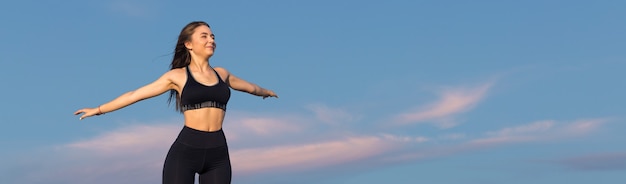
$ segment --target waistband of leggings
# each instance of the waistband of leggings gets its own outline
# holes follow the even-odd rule
[[[225,135],[222,129],[213,132],[203,131],[184,126],[175,141],[189,146],[200,148],[210,148],[224,146],[226,145],[226,140]]]

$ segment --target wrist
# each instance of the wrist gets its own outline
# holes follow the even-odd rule
[[[101,106],[98,106],[98,111],[96,115],[100,115],[104,114],[102,110],[101,111]]]
[[[260,96],[266,97],[270,96],[269,90],[265,89],[262,88],[262,95]]]
[[[257,96],[264,96],[265,92],[266,91],[262,88],[259,88],[255,90],[253,94]]]

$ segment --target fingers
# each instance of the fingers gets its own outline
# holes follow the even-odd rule
[[[74,115],[77,115],[84,112],[84,109],[79,109],[81,110],[77,110],[75,113],[74,111]]]
[[[75,112],[74,111],[74,115],[75,115],[84,114],[78,118],[80,119],[78,120],[81,120],[85,118],[85,110],[83,109],[81,109],[79,110]]]
[[[77,111],[73,114],[75,115],[79,115],[82,114],[79,118],[79,120],[81,120],[86,118],[90,116],[93,116],[89,114],[88,111],[90,109],[81,109]]]
[[[85,113],[84,115],[83,113],[83,115],[79,117],[79,121],[80,120],[84,119],[91,116],[93,115],[89,115]]]
[[[264,99],[270,97],[280,98],[277,96],[279,95],[273,94],[270,95],[261,97]]]
[[[278,96],[274,91],[270,91],[269,97],[274,97],[278,98]]]
[[[278,98],[278,97],[275,93],[274,91],[265,89],[265,94],[261,97],[264,99],[268,98],[269,97],[274,97]]]

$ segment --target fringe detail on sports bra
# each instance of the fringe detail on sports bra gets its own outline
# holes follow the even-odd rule
[[[196,104],[190,104],[182,106],[181,110],[184,111],[210,107],[215,108],[219,108],[225,111],[226,111],[226,104],[221,103],[219,102],[211,101],[207,101],[202,103]]]

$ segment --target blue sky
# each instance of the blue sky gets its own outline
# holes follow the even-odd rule
[[[4,86],[0,93],[4,97],[0,112],[0,183],[46,184],[101,183],[158,183],[165,154],[183,124],[182,116],[167,105],[167,95],[162,95],[105,115],[80,121],[72,113],[79,108],[96,106],[157,79],[168,68],[178,33],[185,24],[197,20],[207,21],[216,35],[217,49],[210,63],[227,69],[240,77],[278,92],[280,99],[265,99],[241,93],[233,93],[224,126],[229,144],[234,174],[233,183],[309,183],[314,184],[407,183],[453,184],[526,183],[550,184],[555,183],[618,183],[626,181],[625,111],[626,70],[626,2],[620,1],[352,1],[164,1],[133,0],[89,1],[70,0],[61,2],[24,0],[0,2],[0,63],[0,81]]]

